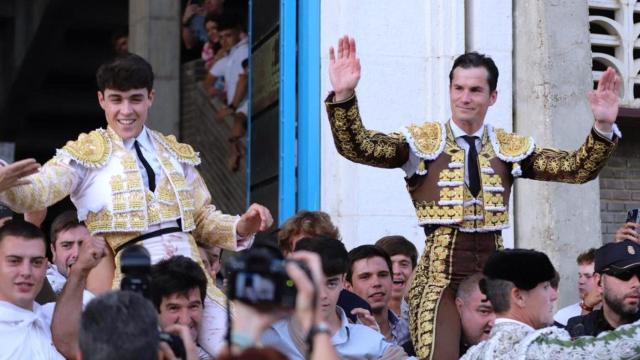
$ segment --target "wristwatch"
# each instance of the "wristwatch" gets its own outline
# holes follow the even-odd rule
[[[310,347],[311,348],[312,347],[312,343],[315,336],[321,333],[325,333],[331,336],[331,332],[327,323],[325,322],[319,322],[311,327],[308,333],[306,341]]]

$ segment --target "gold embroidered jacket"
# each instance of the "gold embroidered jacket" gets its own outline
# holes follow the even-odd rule
[[[334,94],[330,94],[325,103],[337,151],[346,158],[355,162],[383,168],[403,168],[412,176],[406,178],[407,188],[412,198],[420,225],[449,224],[467,232],[499,230],[508,227],[508,202],[514,178],[521,177],[538,180],[572,183],[584,183],[595,179],[617,145],[618,136],[614,135],[613,141],[605,138],[592,129],[583,145],[573,152],[537,147],[532,138],[506,132],[486,124],[481,141],[482,147],[478,157],[481,180],[481,190],[477,197],[473,198],[464,181],[465,153],[456,142],[449,125],[436,122],[428,122],[421,125],[411,125],[396,133],[388,134],[366,129],[362,124],[355,95],[341,103],[332,102]]]
[[[0,194],[0,200],[19,213],[44,209],[69,195],[78,210],[79,218],[85,222],[91,234],[105,234],[110,246],[114,248],[148,229],[152,225],[181,219],[182,230],[186,232],[193,231],[194,237],[205,240],[226,249],[236,250],[235,224],[237,217],[223,214],[211,204],[211,196],[201,176],[195,168],[200,162],[199,156],[190,145],[178,143],[174,136],[165,136],[157,132],[148,130],[162,171],[157,180],[158,185],[154,194],[145,187],[133,152],[125,149],[122,139],[109,128],[96,130],[86,134],[81,134],[77,140],[69,142],[34,175],[28,177],[30,184],[14,187]]]

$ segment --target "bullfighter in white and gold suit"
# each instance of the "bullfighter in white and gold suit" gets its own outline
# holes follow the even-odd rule
[[[34,175],[28,177],[29,183],[17,186],[0,193],[0,201],[9,205],[13,210],[21,213],[44,209],[69,195],[77,209],[79,218],[95,236],[103,236],[111,250],[89,277],[86,288],[97,294],[118,286],[122,277],[119,267],[121,251],[125,246],[135,243],[142,245],[150,252],[152,263],[177,255],[187,256],[202,264],[194,238],[234,251],[248,246],[255,232],[267,229],[273,223],[269,210],[254,203],[242,217],[222,214],[211,202],[211,196],[202,178],[195,167],[201,162],[199,156],[190,145],[178,143],[174,136],[167,136],[143,126],[154,97],[152,67],[138,55],[126,55],[101,66],[97,74],[98,98],[107,118],[108,127],[80,135],[77,140],[69,142]],[[208,353],[214,355],[222,346],[226,328],[225,295],[209,281],[199,342]]]

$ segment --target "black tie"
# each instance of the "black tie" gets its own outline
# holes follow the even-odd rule
[[[469,145],[468,157],[467,161],[469,174],[469,188],[473,196],[475,197],[479,194],[480,188],[480,178],[478,166],[478,153],[477,153],[475,141],[478,138],[475,136],[461,136]]]
[[[134,146],[138,157],[142,163],[145,170],[147,174],[148,179],[148,183],[150,191],[153,192],[155,191],[155,174],[153,170],[148,162],[143,155],[141,151],[140,146],[137,140],[134,141]]]

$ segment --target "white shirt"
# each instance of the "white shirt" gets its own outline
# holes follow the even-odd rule
[[[218,77],[224,77],[226,93],[227,95],[227,104],[232,104],[234,96],[236,91],[239,75],[244,73],[242,62],[248,58],[249,51],[247,38],[244,38],[239,42],[230,50],[228,55],[222,58],[213,65],[210,70],[211,75]]]
[[[554,321],[564,326],[566,326],[569,319],[573,317],[581,315],[582,310],[579,302],[574,304],[567,306],[559,310],[554,316]]]
[[[34,302],[33,305],[33,311],[27,310],[5,301],[0,301],[0,360],[30,360],[65,359],[62,355],[58,353],[53,344],[50,328],[51,324],[50,318],[44,314],[43,307]]]
[[[123,142],[126,149],[134,154],[144,183],[147,189],[149,186],[149,181],[147,173],[141,160],[140,160],[134,147],[134,142],[138,141],[142,154],[153,170],[155,174],[155,178],[158,179],[161,172],[161,166],[158,160],[154,146],[149,136],[146,126],[144,126],[138,137],[125,140]]]
[[[469,185],[469,173],[468,166],[469,162],[468,159],[470,146],[468,142],[461,137],[464,136],[468,136],[466,132],[460,128],[451,120],[449,122],[453,135],[458,146],[462,148],[465,152],[465,159],[464,180],[467,185]],[[476,137],[475,141],[476,149],[478,155],[482,149],[482,145],[481,142],[485,127],[481,126],[479,130],[469,136],[474,136]]]

